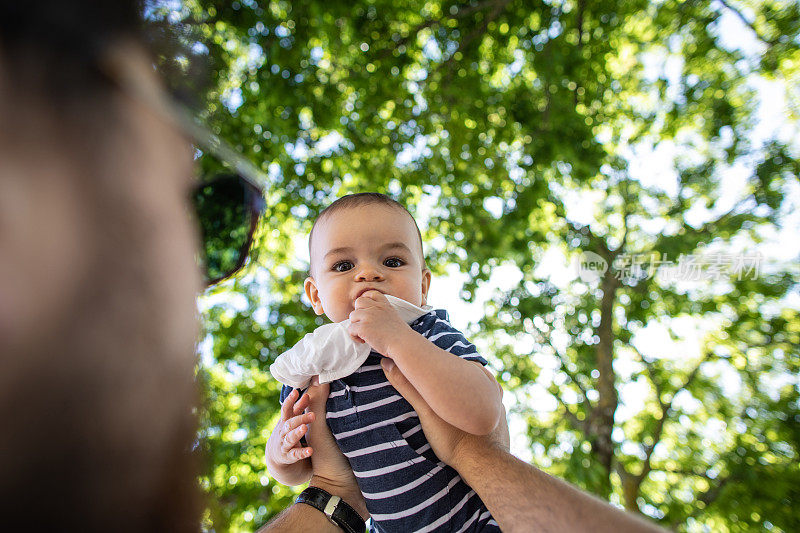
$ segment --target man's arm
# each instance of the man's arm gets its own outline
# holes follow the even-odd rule
[[[509,453],[493,445],[477,445],[468,441],[473,436],[466,436],[454,454],[452,466],[457,470],[467,484],[476,491],[503,531],[530,531],[532,527],[543,532],[587,531],[616,533],[639,532],[664,532],[660,528],[648,521],[629,513],[624,512],[593,496],[520,460]]]
[[[616,533],[641,532],[664,533],[662,529],[646,520],[620,510],[516,458],[501,447],[503,438],[507,439],[507,428],[501,423],[489,437],[478,437],[453,428],[438,416],[392,361],[387,359],[381,362],[387,377],[392,384],[417,411],[425,434],[434,451],[441,460],[457,470],[467,484],[475,490],[504,532],[527,531],[581,532],[586,531]]]
[[[294,503],[278,515],[270,522],[261,528],[257,533],[294,533],[304,531],[310,531],[322,533],[342,533],[342,529],[328,520],[325,514],[314,507],[301,503]],[[333,495],[338,495],[349,504],[359,499],[351,496],[348,500],[347,496],[353,492],[349,489],[336,484],[331,484],[313,477],[309,485],[323,489]],[[360,514],[366,510],[362,509]]]

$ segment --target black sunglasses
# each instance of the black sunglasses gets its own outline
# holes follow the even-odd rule
[[[204,271],[208,286],[228,278],[243,267],[249,254],[257,224],[265,205],[261,191],[243,178],[234,174],[224,174],[198,185],[191,197],[201,234],[201,254],[199,262]]]
[[[103,72],[125,91],[148,106],[178,127],[198,149],[211,155],[230,171],[208,179],[202,179],[190,197],[199,223],[202,242],[198,261],[205,274],[206,287],[232,276],[244,266],[249,255],[258,221],[265,208],[264,191],[269,181],[264,173],[195,118],[189,111],[173,100],[156,84],[147,82],[153,73],[142,72],[141,66],[148,63],[130,59],[136,55],[141,61],[141,54],[134,50],[123,47],[107,52],[102,68]]]

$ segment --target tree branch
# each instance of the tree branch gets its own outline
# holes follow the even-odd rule
[[[628,186],[629,188],[629,183],[626,179],[624,182],[624,187],[622,191],[623,201],[623,224],[624,232],[619,246],[614,251],[615,254],[623,253],[626,245],[629,232],[629,221],[630,211],[628,207],[629,193]]]
[[[627,344],[634,351],[645,366],[650,380],[655,388],[660,411],[660,417],[652,434],[652,444],[644,446],[645,456],[642,462],[642,468],[638,475],[631,475],[630,479],[625,480],[631,485],[626,489],[637,494],[642,482],[652,470],[652,456],[655,448],[662,439],[664,426],[671,410],[674,399],[678,392],[687,388],[696,377],[702,364],[708,360],[711,352],[706,352],[688,375],[683,384],[674,391],[669,401],[664,403],[661,397],[663,391],[660,383],[656,378],[653,362],[644,356],[635,346]]]
[[[701,477],[710,481],[716,481],[717,477],[712,477],[706,472],[700,472],[692,470],[680,469],[669,469],[653,467],[651,471],[659,472],[663,472],[669,474],[675,474],[685,476]]]
[[[390,48],[386,48],[376,57],[376,61],[384,59],[400,46],[404,46],[406,44],[422,30],[435,25],[441,24],[441,22],[450,17],[445,17],[441,19],[429,19],[421,23],[406,35],[400,39]]]
[[[683,384],[675,390],[669,403],[667,404],[670,409],[676,394],[682,390],[687,389],[697,375],[701,366],[709,359],[711,355],[711,351],[707,351],[701,358],[687,377]]]
[[[612,251],[608,246],[604,239],[596,236],[588,225],[584,226],[579,226],[567,218],[564,212],[563,218],[570,230],[577,234],[587,236],[593,248],[598,251],[599,255],[603,256],[610,264],[616,256],[616,250]]]
[[[696,501],[700,501],[705,504],[703,507],[695,506],[691,513],[679,520],[674,521],[671,525],[671,529],[675,530],[680,524],[685,523],[688,518],[692,518],[705,511],[720,495],[725,486],[732,479],[730,475],[724,478],[719,478],[717,483],[709,487],[709,489],[695,499]]]
[[[749,195],[742,198],[727,211],[715,219],[704,224],[698,228],[693,228],[684,221],[682,228],[685,233],[681,235],[681,239],[688,239],[692,237],[698,238],[704,235],[710,236],[715,235],[717,227],[730,219],[740,214],[737,211],[744,206],[747,200],[751,199],[753,195]],[[665,239],[674,239],[676,236],[666,236],[662,235],[649,250],[656,251],[662,248],[662,244]],[[681,201],[680,196],[676,202],[679,205]]]
[[[583,47],[584,25],[584,20],[585,0],[578,0],[577,5],[578,9],[576,25],[578,41],[577,46],[578,50],[581,51]],[[577,86],[574,92],[573,90],[573,104],[577,109],[578,101],[578,88]]]
[[[577,376],[568,369],[564,358],[561,353],[557,350],[550,340],[538,327],[536,331],[540,334],[540,341],[549,346],[558,359],[559,360],[560,368],[580,390],[584,399],[589,405],[591,412],[591,404],[588,398],[586,388],[578,381]]]
[[[737,16],[746,26],[752,30],[756,37],[764,43],[770,46],[776,45],[779,42],[775,39],[768,39],[761,34],[756,28],[754,24],[747,19],[741,11],[731,5],[725,0],[718,0],[722,5]]]
[[[660,382],[656,378],[653,362],[644,356],[636,347],[629,343],[626,345],[631,349],[632,349],[644,365],[648,374],[648,376],[656,391],[658,402],[663,411],[664,405],[661,399],[661,396],[663,391]]]
[[[459,9],[457,12],[452,18],[462,18],[467,16],[475,12],[484,10],[488,7],[494,6],[498,4],[498,0],[487,0],[483,2],[475,5],[476,6],[467,7],[463,9]],[[504,2],[505,5],[509,2]]]
[[[485,32],[489,24],[496,19],[511,0],[489,0],[482,5],[489,5],[494,4],[494,9],[485,18],[482,24],[477,27],[464,38],[460,42],[458,47],[448,59],[437,67],[437,71],[447,66],[448,70],[447,78],[448,80],[453,70],[449,67],[457,54],[462,50],[467,48],[474,40]]]
[[[572,412],[569,407],[558,394],[553,394],[557,401],[564,407],[567,417],[570,421],[571,425],[576,429],[588,435],[589,433],[587,423],[585,418],[583,421],[579,420],[576,414]]]

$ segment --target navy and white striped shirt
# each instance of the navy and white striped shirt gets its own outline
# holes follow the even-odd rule
[[[458,532],[501,531],[478,496],[460,477],[455,470],[438,460],[425,437],[416,413],[408,402],[390,385],[380,365],[381,355],[373,351],[362,366],[351,376],[332,382],[327,403],[327,422],[340,448],[349,461],[372,517],[372,532],[447,531]],[[424,315],[411,324],[412,328],[443,349],[465,359],[487,364],[468,340],[450,324],[446,311],[439,309]],[[284,385],[281,394],[281,403],[292,389]]]

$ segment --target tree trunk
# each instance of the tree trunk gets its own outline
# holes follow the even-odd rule
[[[611,436],[614,426],[614,416],[618,403],[618,397],[615,385],[615,376],[613,368],[614,343],[613,328],[613,311],[616,293],[619,283],[610,268],[605,274],[602,282],[601,319],[597,332],[599,339],[596,349],[598,377],[597,382],[597,389],[599,396],[594,415],[591,422],[591,437],[593,437],[593,450],[598,459],[607,471],[608,479],[603,488],[603,496],[607,498],[611,491],[610,477],[614,454],[613,445]]]

